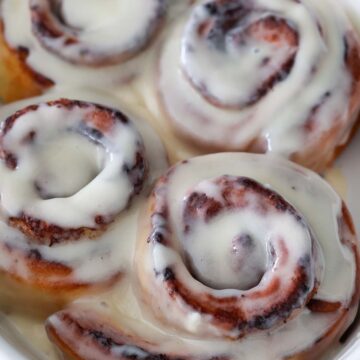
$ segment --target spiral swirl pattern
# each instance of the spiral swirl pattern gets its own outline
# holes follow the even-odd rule
[[[126,240],[134,226],[138,200],[144,185],[153,180],[154,172],[164,168],[166,161],[160,144],[151,145],[157,138],[141,126],[141,134],[134,124],[136,118],[119,110],[91,102],[61,98],[49,101],[34,99],[34,104],[22,108],[3,120],[0,138],[1,205],[0,228],[0,274],[3,280],[0,291],[14,288],[20,293],[24,289],[30,298],[49,298],[53,303],[88,290],[105,287],[119,279],[122,274],[128,271],[128,262],[123,255],[128,245]],[[17,108],[21,105],[15,105],[8,108]],[[56,293],[56,299],[50,299]]]
[[[233,1],[207,0],[196,3],[190,12],[176,23],[164,44],[159,64],[159,82],[160,104],[167,119],[175,132],[188,142],[204,150],[267,152],[280,154],[316,170],[321,170],[334,158],[337,148],[345,142],[354,125],[359,108],[360,80],[360,41],[341,5],[332,1],[295,1],[284,0],[274,1],[257,0],[253,1],[239,0]]]
[[[159,28],[163,19],[165,9],[164,0],[138,1],[133,1],[131,7],[126,6],[120,1],[112,1],[112,6],[106,5],[108,10],[105,12],[103,3],[95,0],[90,2],[58,0],[30,0],[32,27],[34,34],[44,47],[69,62],[92,66],[101,66],[123,62],[134,56],[146,46]]]

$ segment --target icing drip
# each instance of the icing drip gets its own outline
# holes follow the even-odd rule
[[[273,168],[259,161],[255,169],[249,170],[247,164],[236,170],[233,164],[239,155],[230,155],[226,162],[213,160],[198,168],[199,162],[187,172],[181,173],[175,189],[184,189],[178,193],[172,188],[170,201],[177,205],[174,223],[184,218],[184,198],[188,199],[191,190],[216,198],[220,195],[211,180],[226,174],[235,177],[247,176],[280,195],[299,211],[317,239],[333,239],[328,242],[320,241],[319,262],[325,261],[325,271],[315,270],[321,276],[317,294],[304,310],[277,329],[253,334],[238,341],[218,340],[189,334],[201,328],[202,319],[196,311],[180,315],[186,329],[174,329],[167,320],[160,323],[147,312],[139,298],[138,288],[123,292],[132,276],[126,276],[109,294],[86,297],[79,302],[83,305],[89,303],[90,311],[84,314],[77,307],[72,314],[74,323],[82,318],[92,319],[97,311],[106,316],[96,317],[90,329],[96,331],[96,337],[91,337],[91,341],[98,340],[99,359],[118,359],[127,354],[165,359],[170,358],[229,359],[265,359],[276,360],[302,351],[320,339],[325,329],[331,329],[343,307],[350,306],[349,318],[344,320],[344,329],[354,313],[350,298],[354,292],[355,264],[353,255],[345,243],[341,243],[336,218],[341,218],[341,204],[338,197],[313,174],[304,170],[287,170],[281,161],[267,159]],[[243,61],[253,71],[261,61],[247,47],[258,46],[273,57],[253,76],[244,94],[227,92],[248,73],[234,66],[222,90],[209,81],[205,90],[200,82],[212,79],[203,78],[205,68],[210,66],[210,73],[216,80],[218,65],[226,68],[226,55],[220,53],[221,64],[211,64],[213,56],[220,49],[203,46],[208,57],[201,60],[201,54],[186,53],[184,34],[191,43],[191,25],[195,26],[194,17],[183,11],[189,1],[174,1],[173,22],[163,35],[171,40],[165,40],[159,70],[178,68],[165,79],[164,72],[160,72],[164,95],[176,94],[168,103],[174,111],[168,111],[167,117],[179,109],[179,119],[191,129],[197,128],[193,115],[202,115],[201,132],[209,138],[220,136],[221,130],[204,131],[209,119],[218,116],[223,123],[238,122],[239,107],[243,113],[263,102],[273,92],[269,89],[254,97],[256,85],[267,82],[292,55],[302,45],[297,41],[289,41],[287,35],[298,34],[298,28],[280,14],[274,18],[284,38],[280,38],[284,50],[277,60],[271,44],[258,35],[270,33],[272,22],[263,21],[263,32],[253,27],[244,32],[245,43],[229,42],[228,53],[235,58],[254,58],[254,62]],[[29,281],[35,281],[26,263],[42,260],[42,264],[57,264],[57,272],[51,275],[40,276],[40,280],[52,281],[56,290],[63,271],[69,273],[69,283],[90,284],[103,281],[119,271],[124,273],[133,268],[132,255],[139,208],[151,184],[165,169],[166,163],[159,140],[146,125],[131,116],[144,141],[149,172],[144,191],[134,198],[131,207],[121,214],[100,237],[63,244],[50,247],[29,243],[23,232],[8,227],[6,214],[0,214],[0,226],[3,237],[11,246],[4,247],[0,253],[0,266]],[[71,63],[45,49],[31,31],[31,14],[28,0],[3,0],[0,5],[5,28],[6,39],[13,48],[22,47],[30,66],[60,84],[66,83],[113,88],[126,82],[125,94],[117,88],[117,95],[133,107],[140,117],[152,117],[143,109],[144,101],[160,123],[158,127],[177,158],[187,158],[202,150],[184,147],[165,127],[152,86],[155,82],[153,67],[155,56],[147,52],[119,65],[107,65],[100,69]],[[269,264],[269,253],[257,237],[236,227],[238,213],[225,213],[208,221],[195,221],[192,234],[184,234],[183,223],[177,229],[179,255],[174,261],[183,261],[188,271],[213,291],[226,294],[250,289],[259,284]],[[102,169],[106,153],[100,144],[75,132],[65,134],[46,144],[37,144],[36,156],[41,157],[40,189],[46,188],[45,197],[71,196],[94,179]],[[106,14],[109,8],[98,1],[83,1],[63,0],[61,10],[72,27],[85,29]],[[269,151],[285,153],[295,151],[304,140],[293,131],[295,117],[290,122],[268,125],[263,135],[269,131],[269,144],[275,144]],[[63,88],[36,100],[40,102],[66,97],[104,104],[111,107],[124,109],[124,105],[104,93]],[[334,8],[340,17],[332,22],[333,29],[321,43],[320,52],[337,28],[346,29],[348,35],[352,32],[338,4],[324,6],[324,2],[304,0],[305,8],[320,14]],[[94,357],[94,349],[82,338],[74,337],[68,322],[62,323],[55,314],[49,321],[70,342],[79,353]],[[332,74],[324,68],[324,85],[336,74],[343,79],[336,85],[336,94],[323,99],[331,101],[352,84],[351,72],[342,67]],[[151,274],[155,264],[166,269],[174,255],[159,247],[154,263],[146,256],[137,260]],[[166,245],[165,239],[169,234],[164,217],[154,214],[153,219],[157,226],[157,243]],[[155,291],[151,296],[143,295],[150,304],[150,310],[163,305],[163,312],[172,315],[173,305],[160,303],[161,291]],[[345,107],[340,96],[338,104],[327,110],[321,106],[314,109],[316,116],[323,119]],[[30,101],[1,108],[0,113],[3,120],[17,110],[34,102]],[[276,77],[271,86],[284,86],[294,70],[295,62],[287,67],[283,77]],[[25,332],[35,347],[41,348],[33,337],[41,325],[38,320],[36,331],[31,323]],[[349,57],[351,45],[346,45],[336,38],[336,49]],[[307,111],[300,102],[291,108],[298,117]],[[106,330],[112,326],[115,333],[124,333],[123,343]],[[210,249],[206,242],[196,241],[205,236],[218,246]],[[262,120],[267,123],[273,113],[269,111],[269,105]],[[127,83],[139,69],[143,72],[133,83]],[[101,40],[106,48],[114,40],[111,36]],[[205,250],[214,261],[201,262]],[[186,97],[186,106],[171,104]],[[168,270],[162,274],[170,281],[174,274]],[[315,123],[310,120],[305,126],[311,132]],[[318,357],[311,351],[304,358]],[[275,1],[262,2],[267,6],[273,6]],[[261,220],[254,230],[261,232]],[[71,181],[67,173],[77,173]],[[310,150],[311,158],[320,152]],[[218,261],[222,254],[228,261]],[[291,105],[287,103],[283,110],[288,111]],[[256,16],[249,19],[257,25]],[[323,141],[324,152],[330,153]],[[173,59],[165,63],[165,55]],[[248,101],[246,94],[257,101]],[[245,275],[240,279],[236,276],[240,272]],[[222,245],[217,239],[226,239]],[[109,344],[104,353],[103,344]],[[236,137],[232,127],[230,135]],[[110,307],[104,311],[103,303]],[[355,11],[350,11],[356,21]],[[353,239],[351,232],[346,238]],[[191,108],[192,100],[197,106]],[[349,43],[354,44],[350,35]],[[22,258],[29,259],[19,263]]]

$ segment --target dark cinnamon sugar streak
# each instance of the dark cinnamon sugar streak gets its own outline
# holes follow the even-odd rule
[[[155,352],[156,345],[142,340],[135,336],[127,334],[120,329],[112,326],[110,322],[106,322],[103,318],[96,314],[88,312],[81,311],[81,308],[72,310],[60,312],[50,318],[47,323],[47,333],[51,340],[73,359],[82,360],[87,360],[91,356],[96,356],[97,360],[103,359],[110,360],[130,360],[134,359],[155,360],[185,360],[189,358],[180,356]]]

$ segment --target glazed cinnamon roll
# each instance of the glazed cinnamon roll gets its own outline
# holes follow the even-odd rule
[[[89,359],[89,353],[96,353],[99,359],[122,359],[141,354],[145,358],[184,359],[316,359],[331,344],[337,341],[354,319],[359,299],[359,248],[351,218],[346,207],[339,197],[325,181],[311,171],[277,157],[236,153],[224,153],[190,159],[174,166],[159,180],[150,199],[142,222],[134,262],[139,285],[137,293],[145,318],[136,329],[124,321],[125,314],[116,316],[110,311],[97,309],[93,312],[83,304],[62,311],[50,317],[46,326],[49,336],[59,348],[76,359]],[[150,320],[153,324],[148,331]]]
[[[166,8],[164,0],[136,0],[131,2],[131,6],[123,1],[115,0],[104,2],[100,0],[85,1],[55,0],[3,0],[1,4],[1,16],[3,25],[2,38],[2,48],[14,57],[21,57],[22,69],[19,74],[31,73],[34,84],[47,85],[65,82],[77,85],[103,86],[120,85],[129,81],[139,72],[139,62],[145,55],[140,56],[156,37],[165,19]],[[8,67],[9,77],[13,74],[12,69]]]
[[[36,298],[56,296],[57,301],[81,292],[108,286],[116,281],[129,270],[125,251],[128,247],[137,212],[141,192],[167,164],[160,142],[152,132],[144,132],[144,126],[134,125],[134,117],[116,109],[86,101],[63,99],[44,102],[34,99],[34,104],[21,108],[3,120],[0,136],[0,187],[1,191],[0,232],[0,271],[3,279],[1,293],[11,293],[13,288],[23,290]],[[155,140],[157,145],[148,145]]]
[[[309,0],[296,1],[282,0],[269,2],[264,0],[251,1],[239,0],[206,0],[197,2],[189,12],[176,22],[164,43],[159,62],[158,88],[160,105],[167,126],[187,143],[203,152],[216,151],[244,151],[279,154],[315,170],[323,170],[336,155],[338,147],[346,142],[356,121],[360,104],[360,39],[346,15],[343,6],[332,0],[313,1]]]

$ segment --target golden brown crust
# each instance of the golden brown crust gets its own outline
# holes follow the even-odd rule
[[[26,64],[27,53],[26,49],[20,50],[11,49],[5,41],[3,25],[0,20],[0,101],[4,103],[9,103],[14,101],[39,95],[47,88],[53,85],[51,81],[42,77],[31,70]]]
[[[39,252],[35,251],[27,252],[5,244],[0,244],[0,251],[3,256],[7,257],[12,264],[10,270],[5,272],[0,269],[0,308],[9,305],[21,312],[25,303],[27,308],[31,308],[33,312],[43,314],[49,314],[63,307],[67,303],[85,294],[91,294],[106,290],[111,287],[120,280],[122,273],[120,272],[114,274],[100,283],[92,283],[78,282],[74,281],[72,269],[63,264],[44,259]],[[28,277],[24,278],[19,276],[15,270],[20,263],[23,270],[28,273]]]

